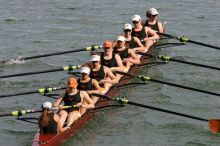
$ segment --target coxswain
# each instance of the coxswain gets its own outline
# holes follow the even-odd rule
[[[145,21],[144,26],[149,27],[154,30],[161,33],[164,33],[165,29],[165,24],[164,24],[158,20],[158,17],[159,13],[156,8],[150,8],[148,11],[147,9],[146,16],[148,19]]]
[[[132,65],[136,64],[140,64],[140,57],[134,52],[135,51],[126,46],[125,37],[121,35],[119,35],[116,40],[116,46],[114,47],[114,51],[113,51],[114,53],[119,55],[121,58],[124,65],[126,66],[127,70],[129,70]]]
[[[41,107],[42,109],[42,113],[39,118],[38,121],[38,123],[41,135],[42,134],[55,134],[63,132],[65,129],[66,128],[62,128],[62,127],[59,115],[58,115],[52,111],[52,103],[50,102],[44,102]]]
[[[77,81],[78,84],[77,89],[82,91],[86,91],[90,96],[93,101],[94,105],[98,100],[98,97],[92,96],[93,93],[100,94],[101,94],[104,89],[100,87],[98,81],[95,79],[90,78],[90,70],[92,70],[88,67],[86,66],[82,66],[80,70],[81,76]],[[86,111],[86,108],[81,108],[80,112],[82,116]],[[82,105],[89,104],[85,101],[83,101]]]
[[[142,43],[146,48],[142,50],[140,50],[141,52],[146,53],[151,46],[159,39],[159,37],[155,31],[148,27],[144,27],[141,23],[141,17],[138,15],[134,15],[132,19],[132,20],[134,27],[132,29],[132,34],[130,35],[138,37],[141,41]]]
[[[108,67],[101,65],[100,58],[100,56],[98,55],[92,55],[90,60],[92,63],[90,74],[90,76],[92,79],[96,79],[99,83],[104,89],[102,92],[102,94],[105,94],[109,89],[112,85],[118,83],[118,80],[117,80],[115,75],[113,73]]]
[[[83,108],[91,109],[89,108],[94,108],[94,104],[92,100],[90,98],[86,91],[81,91],[77,89],[77,84],[78,86],[77,80],[74,78],[72,77],[68,79],[68,87],[66,91],[62,94],[61,94],[60,98],[55,101],[54,106],[58,107],[61,109],[59,113],[59,114],[61,118],[61,123],[63,127],[65,121],[67,121],[66,127],[70,127],[73,123],[75,121],[79,118],[81,117],[80,110],[81,106]],[[64,102],[64,106],[73,106],[73,107],[65,109],[63,109],[63,105],[61,105],[62,101]],[[89,104],[86,105],[82,105],[83,101],[85,101]]]

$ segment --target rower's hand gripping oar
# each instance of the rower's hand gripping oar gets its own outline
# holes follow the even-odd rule
[[[45,88],[41,88],[37,90],[24,92],[16,93],[1,95],[0,94],[0,98],[2,98],[14,96],[27,95],[31,94],[40,93],[44,95],[44,94],[54,91],[66,89],[66,87],[49,87]]]
[[[29,72],[14,74],[4,75],[0,76],[0,79],[5,78],[15,77],[22,76],[37,74],[48,73],[53,72],[64,71],[68,71],[68,73],[75,74],[80,74],[80,72],[71,72],[71,71],[78,69],[82,66],[79,65],[67,65],[69,66],[65,66],[53,69],[48,70],[44,70],[38,71]]]
[[[95,96],[106,99],[110,100],[114,100],[123,105],[129,104],[132,105],[140,107],[149,109],[158,111],[171,114],[184,117],[197,120],[201,121],[208,122],[210,131],[214,133],[219,133],[220,131],[220,119],[206,119],[190,115],[182,113],[177,112],[164,109],[151,106],[143,104],[130,101],[124,97],[122,98],[111,98],[105,95],[96,94],[92,94]]]
[[[159,83],[168,85],[181,88],[190,90],[199,92],[208,94],[218,96],[220,96],[220,93],[217,93],[209,91],[204,90],[191,87],[181,85],[169,82],[159,80],[155,79],[152,78],[144,75],[141,75],[135,76],[128,73],[126,73],[119,71],[115,71],[115,73],[121,74],[126,76],[130,76],[130,77],[139,79],[143,81],[149,81]]]
[[[40,58],[52,56],[65,54],[78,52],[85,51],[95,51],[101,48],[102,48],[102,46],[94,45],[87,47],[81,49],[73,50],[64,51],[52,53],[45,54],[33,56],[27,57],[22,57],[22,60],[28,60],[38,58]],[[11,61],[12,60],[14,60],[12,59],[10,60],[6,60],[0,61],[1,64],[4,64]]]
[[[176,36],[164,33],[157,32],[157,34],[171,38],[173,38],[185,43],[186,42],[187,42],[199,45],[212,48],[215,49],[220,50],[220,47],[208,44],[205,43],[192,40],[191,41],[188,37],[182,36]]]
[[[42,109],[33,109],[29,110],[25,109],[23,110],[19,110],[13,111],[10,113],[5,114],[1,114],[0,117],[13,116],[20,117],[20,116],[29,114],[34,113],[42,112]],[[78,107],[75,105],[71,106],[67,106],[57,107],[53,107],[52,110],[69,109],[68,108]]]

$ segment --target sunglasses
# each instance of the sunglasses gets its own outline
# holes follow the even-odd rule
[[[92,63],[98,63],[100,61],[92,61]]]
[[[131,23],[135,24],[139,23],[139,21],[137,22],[138,21],[134,21]]]
[[[123,31],[125,32],[131,32],[131,30],[127,29],[125,30]]]

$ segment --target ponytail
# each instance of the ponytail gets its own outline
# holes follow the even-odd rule
[[[40,116],[38,120],[39,127],[41,132],[43,132],[43,128],[47,127],[50,120],[50,114],[47,109],[43,109],[43,112]]]

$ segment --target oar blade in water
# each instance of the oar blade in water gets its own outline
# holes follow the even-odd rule
[[[209,128],[212,133],[220,133],[220,119],[209,119],[208,124],[209,124]]]

